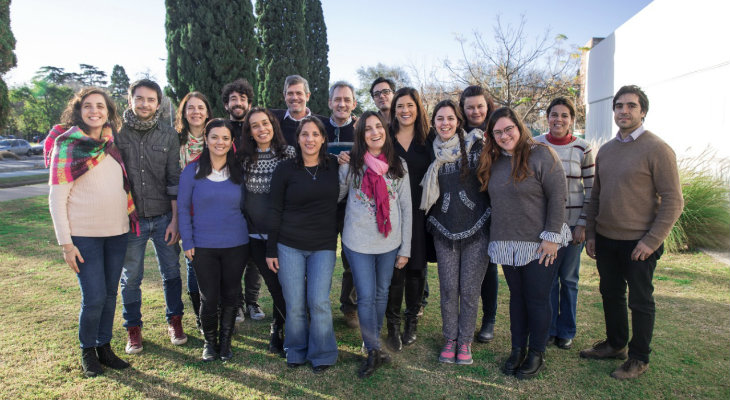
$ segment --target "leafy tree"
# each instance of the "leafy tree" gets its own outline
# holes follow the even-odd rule
[[[79,65],[81,70],[80,77],[81,82],[86,86],[93,86],[102,87],[106,86],[107,82],[106,78],[107,74],[103,71],[96,67],[92,65],[82,63]]]
[[[70,74],[65,72],[65,69],[61,67],[49,66],[42,66],[36,73],[33,80],[43,80],[57,85],[61,85],[66,83],[69,79]]]
[[[17,58],[14,52],[16,41],[10,27],[10,0],[0,0],[0,126],[3,126],[7,120],[8,114],[10,109],[10,105],[8,97],[8,88],[1,76],[6,73],[11,69],[17,65]]]
[[[210,101],[216,115],[224,115],[225,111],[220,96],[220,91],[225,84],[239,78],[245,78],[255,86],[258,44],[254,35],[254,24],[253,7],[250,1],[211,0],[204,2],[193,0],[166,0],[166,43],[168,51],[167,70],[168,86],[165,91],[175,103],[179,103],[186,94],[196,90],[205,94]]]
[[[258,89],[261,105],[272,108],[284,108],[283,85],[287,75],[298,74],[307,78],[308,69],[307,54],[305,44],[304,13],[303,0],[256,0],[257,30],[259,36],[259,41],[263,47],[259,68],[259,74]]]
[[[328,64],[328,55],[327,32],[320,0],[305,0],[304,4],[305,8],[304,14],[306,23],[305,32],[308,68],[306,78],[309,83],[311,94],[309,105],[312,112],[324,115],[328,115],[328,101],[330,72]]]
[[[411,81],[406,71],[402,68],[398,66],[389,66],[379,63],[374,66],[362,67],[358,68],[357,73],[360,87],[356,92],[358,107],[364,111],[369,110],[376,110],[375,106],[370,93],[370,88],[374,80],[380,77],[392,79],[396,85],[396,89],[411,85]]]
[[[119,65],[114,65],[110,79],[110,83],[109,90],[117,105],[120,111],[123,110],[127,102],[127,91],[130,85],[130,80],[123,66]]]
[[[43,80],[35,80],[29,85],[25,85],[10,91],[10,99],[13,105],[11,116],[13,126],[22,132],[31,133],[47,133],[53,125],[59,123],[61,115],[74,91],[70,87],[62,86]]]

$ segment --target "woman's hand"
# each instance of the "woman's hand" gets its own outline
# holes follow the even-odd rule
[[[573,242],[574,244],[578,244],[582,243],[585,239],[585,226],[583,226],[577,225],[573,230],[572,235],[573,233]]]
[[[185,251],[184,253],[186,258],[191,261],[193,260],[195,251],[195,248],[191,248],[191,249]]]
[[[400,269],[404,268],[407,263],[408,263],[409,259],[408,257],[400,256],[398,256],[396,260],[395,267],[395,268]]]
[[[586,254],[591,258],[595,260],[596,259],[595,248],[595,241],[594,239],[590,239],[586,241]]]
[[[268,258],[267,256],[266,261],[267,265],[269,269],[275,273],[278,273],[279,267],[278,258]]]
[[[62,247],[63,254],[65,262],[67,263],[74,272],[78,274],[80,271],[77,262],[83,263],[85,262],[78,249],[75,245],[71,244],[63,244]]]
[[[557,255],[558,243],[554,243],[543,239],[536,253],[540,256],[538,263],[543,265],[543,260],[546,268],[553,263]]]
[[[338,163],[340,165],[348,164],[350,161],[350,156],[349,151],[341,151],[337,157]]]

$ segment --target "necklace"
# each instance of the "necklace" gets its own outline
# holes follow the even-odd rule
[[[316,176],[318,171],[319,165],[317,165],[313,174],[309,169],[309,167],[304,166],[305,171],[312,177],[312,180],[316,180],[317,178]]]

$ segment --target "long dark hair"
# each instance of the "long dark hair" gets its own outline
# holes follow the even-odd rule
[[[295,161],[298,166],[304,167],[304,163],[300,144],[299,143],[299,136],[302,130],[302,127],[307,123],[314,123],[324,140],[324,141],[319,151],[318,160],[319,158],[319,165],[327,169],[329,168],[329,160],[327,148],[328,142],[326,128],[319,118],[312,116],[307,116],[300,121],[296,131],[295,136],[297,143],[295,147],[296,153]]]
[[[238,151],[237,156],[243,167],[247,172],[251,170],[256,163],[258,158],[257,143],[252,137],[250,121],[251,116],[255,114],[262,113],[266,115],[271,125],[273,132],[273,136],[270,145],[271,150],[278,159],[283,159],[287,145],[282,133],[278,120],[271,111],[265,108],[257,107],[252,107],[246,114],[242,122],[242,132],[241,145]]]
[[[452,109],[458,122],[456,130],[456,134],[458,137],[461,154],[460,179],[462,181],[469,175],[468,155],[466,151],[464,132],[465,134],[463,127],[465,123],[465,119],[459,108],[454,101],[447,99],[439,102],[434,108],[432,115],[431,124],[435,127],[435,120],[437,113],[441,108],[448,107]]]
[[[418,144],[425,144],[429,129],[429,124],[426,112],[421,100],[421,98],[417,90],[411,87],[403,87],[395,92],[394,96],[391,103],[390,124],[390,132],[394,135],[398,133],[400,129],[399,123],[396,116],[396,104],[398,99],[405,96],[410,96],[414,101],[416,105],[417,113],[414,125],[414,138]]]
[[[376,117],[382,125],[384,130],[384,145],[382,151],[388,164],[388,177],[392,179],[402,178],[405,173],[402,163],[396,153],[390,134],[386,131],[387,125],[379,113],[372,111],[367,111],[361,115],[354,127],[354,143],[350,155],[350,173],[357,178],[361,177],[365,154],[368,150],[365,138],[366,121],[371,117]]]
[[[512,171],[511,174],[514,182],[521,182],[531,175],[530,169],[528,163],[532,145],[538,144],[533,139],[521,119],[514,110],[508,107],[503,107],[494,111],[488,120],[487,129],[484,135],[484,141],[485,145],[480,158],[480,163],[477,172],[477,176],[481,184],[481,190],[484,191],[487,189],[493,163],[501,156],[501,149],[497,143],[493,135],[493,129],[499,119],[503,118],[507,118],[512,121],[520,133],[517,143],[515,146],[511,160]]]
[[[237,160],[233,148],[233,144],[227,153],[226,158],[226,166],[228,169],[231,181],[237,184],[241,184],[243,172],[241,165]],[[195,176],[195,179],[204,179],[212,173],[212,165],[210,155],[210,151],[207,147],[207,143],[205,143],[204,148],[198,160],[198,170]],[[233,143],[232,126],[228,120],[220,118],[216,118],[209,121],[205,127],[205,135],[206,140],[213,129],[222,127],[226,128],[231,136],[231,143]]]
[[[465,101],[467,97],[483,96],[485,100],[487,108],[486,116],[484,121],[480,127],[472,127],[475,128],[480,128],[480,130],[483,126],[486,130],[486,125],[492,113],[495,109],[495,105],[493,100],[486,90],[480,86],[476,85],[471,85],[464,89],[460,96],[459,103],[460,110],[461,110],[463,115],[466,115],[465,105]],[[465,118],[465,122],[463,124],[463,128],[466,129],[469,121]]]
[[[89,95],[98,94],[103,97],[107,108],[107,123],[111,125],[113,131],[117,131],[121,125],[121,120],[116,108],[115,104],[110,95],[105,90],[95,87],[88,87],[77,92],[68,103],[61,117],[61,123],[68,128],[74,126],[78,126],[83,132],[88,133],[88,127],[83,121],[81,114],[81,107],[83,102]]]
[[[200,92],[194,91],[184,96],[176,112],[175,124],[175,128],[178,133],[179,141],[181,146],[185,145],[188,140],[188,135],[190,127],[186,117],[186,109],[189,99],[193,97],[202,100],[206,107],[207,115],[205,122],[206,124],[212,117],[212,110],[209,102],[206,96]]]

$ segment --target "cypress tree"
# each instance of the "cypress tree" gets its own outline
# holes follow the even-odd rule
[[[221,89],[227,83],[239,78],[245,78],[255,86],[258,46],[254,33],[253,7],[250,1],[210,0],[203,2],[196,0],[166,0],[166,43],[168,51],[167,68],[167,76],[169,85],[166,89],[167,95],[177,103],[188,93],[196,90],[206,94],[211,104],[214,115],[226,115],[220,95]]]
[[[305,0],[305,10],[306,30],[305,35],[307,50],[308,71],[306,77],[309,82],[311,94],[309,105],[312,112],[324,115],[329,115],[328,104],[328,96],[330,73],[328,62],[328,55],[327,32],[320,0]]]
[[[11,69],[16,66],[17,62],[16,56],[14,52],[16,41],[10,27],[10,0],[0,0],[0,126],[4,126],[10,110],[10,102],[8,96],[8,88],[1,76]]]
[[[109,89],[111,93],[114,97],[123,99],[126,97],[127,91],[130,85],[130,81],[128,76],[123,66],[119,65],[114,65],[110,78],[110,85]]]
[[[283,87],[286,76],[296,74],[302,75],[309,80],[304,30],[304,9],[303,0],[256,0],[257,28],[262,49],[261,58],[259,66],[259,78],[258,89],[260,100],[259,104],[271,108],[285,108]]]

